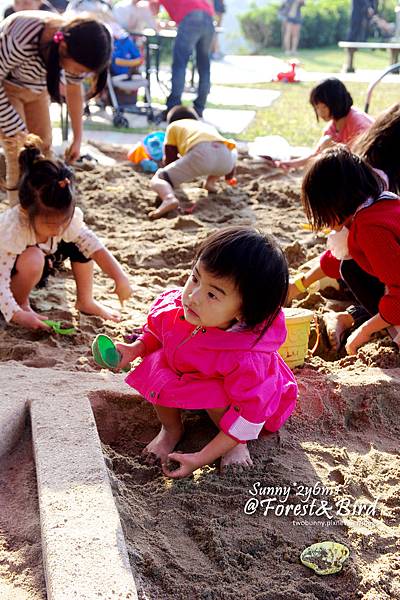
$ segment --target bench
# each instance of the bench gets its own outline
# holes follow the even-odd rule
[[[338,46],[347,50],[347,64],[344,65],[344,70],[349,73],[356,72],[353,65],[354,53],[359,49],[387,49],[390,53],[390,64],[394,64],[398,62],[398,58],[400,51],[400,42],[361,42],[343,41],[339,41]]]

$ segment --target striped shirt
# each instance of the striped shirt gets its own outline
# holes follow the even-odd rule
[[[10,103],[4,89],[3,83],[4,79],[19,87],[27,88],[37,93],[46,90],[46,66],[40,55],[39,48],[40,37],[47,22],[54,19],[54,13],[42,11],[22,11],[11,15],[0,23],[0,129],[5,136],[12,136],[21,131],[26,131],[26,127],[22,119]],[[85,76],[75,76],[68,75],[65,82],[75,84],[82,82]]]

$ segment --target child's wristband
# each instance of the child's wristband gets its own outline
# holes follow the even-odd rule
[[[299,292],[304,293],[307,291],[307,288],[305,287],[303,282],[304,276],[303,274],[299,274],[293,281],[293,283],[299,291]]]

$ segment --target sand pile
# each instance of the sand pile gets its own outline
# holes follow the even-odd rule
[[[92,398],[116,497],[126,531],[131,563],[143,598],[218,600],[230,599],[289,600],[341,599],[385,600],[400,597],[398,540],[399,530],[399,461],[397,452],[400,423],[398,400],[400,389],[400,355],[388,337],[378,336],[355,356],[333,361],[322,332],[316,356],[307,360],[305,367],[296,371],[301,394],[297,412],[279,434],[264,437],[250,447],[256,464],[249,472],[231,468],[222,478],[215,467],[206,468],[193,479],[171,482],[160,475],[159,469],[142,464],[139,452],[158,430],[150,405],[131,395]],[[116,339],[141,324],[152,299],[167,286],[184,284],[196,245],[214,228],[230,224],[250,224],[273,233],[284,247],[292,270],[321,252],[326,237],[307,231],[299,199],[300,179],[243,159],[239,163],[238,188],[221,187],[219,193],[210,197],[199,185],[185,185],[182,194],[183,211],[152,223],[146,217],[154,202],[147,176],[134,171],[130,163],[111,168],[98,167],[78,174],[79,200],[88,222],[129,271],[136,295],[123,309],[123,323],[103,323],[98,318],[76,315],[73,305],[74,282],[67,271],[50,280],[49,288],[34,293],[34,306],[53,317],[75,322],[80,332],[74,338],[27,332],[0,324],[0,361],[17,360],[30,367],[52,367],[56,370],[82,371],[97,370],[90,356],[90,343],[96,333],[104,332]],[[329,538],[348,544],[352,553],[341,575],[319,577],[299,563],[299,554],[306,545]],[[181,450],[197,450],[215,434],[213,427],[202,414],[188,415]],[[347,299],[333,290],[302,299],[298,304],[316,309],[319,314],[331,306],[343,307]],[[96,297],[116,309],[119,305],[111,293],[111,283],[98,272],[95,279]],[[329,507],[323,515],[310,514],[312,499],[318,507],[324,499]],[[347,514],[362,505],[369,514]],[[292,514],[298,504],[306,514],[299,517]],[[36,575],[37,588],[40,595],[40,575]],[[2,562],[11,564],[11,556]]]

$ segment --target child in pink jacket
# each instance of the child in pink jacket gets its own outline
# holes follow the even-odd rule
[[[161,431],[144,450],[160,459],[165,475],[177,478],[189,475],[196,469],[222,457],[221,467],[230,464],[252,465],[246,442],[257,438],[263,429],[274,432],[285,422],[295,408],[297,386],[292,373],[277,352],[287,336],[282,306],[286,299],[288,284],[288,269],[283,253],[272,237],[248,228],[226,228],[207,238],[198,251],[192,272],[184,288],[168,290],[159,296],[152,306],[142,334],[133,344],[116,344],[122,356],[119,368],[123,367],[139,356],[144,358],[141,364],[128,374],[126,381],[154,405],[161,424]],[[182,409],[205,409],[220,431],[200,452],[191,454],[172,453],[183,434],[181,415]],[[180,463],[179,469],[171,472],[167,465],[170,459]]]

